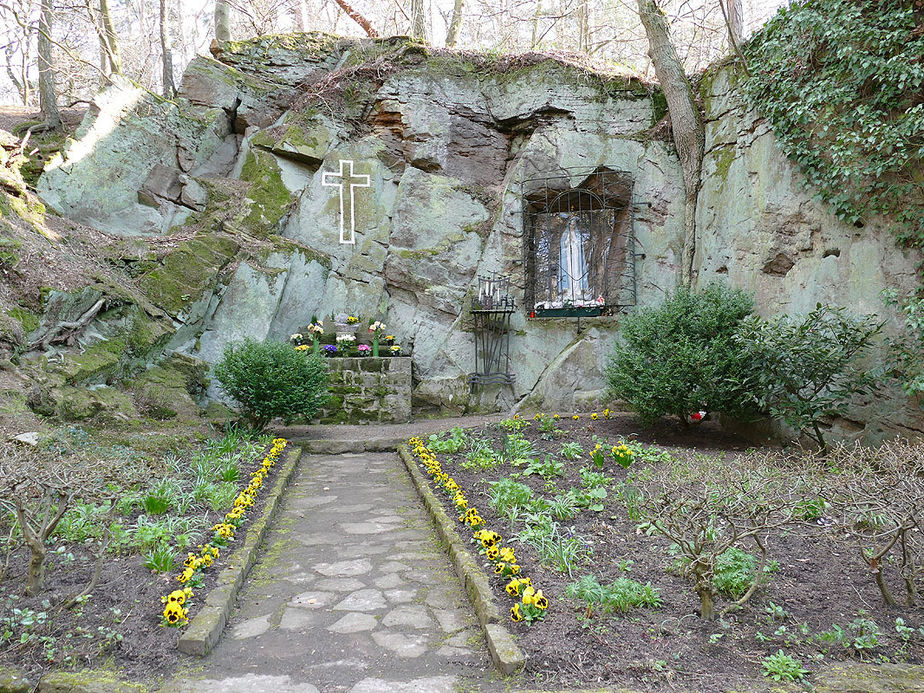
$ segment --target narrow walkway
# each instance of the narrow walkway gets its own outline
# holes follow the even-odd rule
[[[334,455],[305,455],[259,561],[239,599],[239,605],[216,649],[197,667],[166,689],[172,691],[311,693],[315,691],[365,693],[384,691],[436,693],[490,688],[493,671],[469,603],[396,454],[390,452]]]

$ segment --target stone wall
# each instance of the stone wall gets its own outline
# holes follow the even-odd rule
[[[330,399],[318,417],[318,422],[326,424],[404,423],[411,420],[412,361],[410,357],[351,357],[327,359],[330,381]]]

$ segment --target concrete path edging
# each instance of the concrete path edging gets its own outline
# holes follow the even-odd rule
[[[398,448],[398,452],[435,526],[438,535],[445,544],[459,578],[471,602],[483,632],[490,655],[496,669],[503,675],[512,675],[523,669],[526,663],[526,656],[516,643],[514,638],[502,623],[501,612],[494,598],[488,577],[468,552],[462,539],[456,530],[454,521],[449,517],[415,462],[408,446],[402,443]]]
[[[178,649],[186,655],[206,656],[217,643],[232,611],[238,594],[257,559],[259,550],[276,515],[282,496],[292,477],[302,453],[302,448],[290,445],[286,452],[286,459],[278,475],[266,503],[262,516],[254,521],[247,530],[244,544],[231,554],[227,565],[218,576],[218,584],[207,595],[203,606],[190,622],[178,643]]]

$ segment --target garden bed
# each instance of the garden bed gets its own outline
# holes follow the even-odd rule
[[[13,666],[27,674],[34,685],[42,674],[52,669],[77,670],[106,663],[134,680],[155,681],[171,672],[180,656],[176,646],[184,629],[164,626],[162,597],[182,587],[177,580],[186,554],[214,537],[210,527],[220,522],[269,446],[269,438],[252,441],[236,435],[210,441],[145,433],[144,449],[105,442],[102,435],[73,427],[48,444],[59,446],[66,457],[88,453],[110,458],[111,471],[106,477],[116,505],[110,516],[105,514],[107,503],[96,499],[72,506],[49,541],[45,587],[35,596],[24,595],[26,566],[30,552],[15,539],[8,554],[9,541],[2,542],[2,557],[9,564],[0,581],[0,665]],[[197,573],[189,615],[194,616],[215,584],[220,571],[236,544],[230,543],[210,568]],[[116,526],[95,588],[87,599],[70,609],[63,604],[89,583],[97,563],[98,540],[107,524]],[[246,531],[247,521],[262,514],[266,494],[258,494],[239,531]],[[145,512],[146,497],[164,496],[166,509],[157,513]],[[159,547],[162,554],[158,571],[145,566],[146,557]],[[3,538],[10,536],[10,515],[2,515]],[[172,449],[171,455],[157,451]]]
[[[710,622],[699,618],[701,604],[669,540],[651,531],[636,494],[647,490],[660,472],[672,467],[677,485],[695,489],[717,457],[727,469],[750,468],[754,460],[786,459],[747,449],[747,443],[722,433],[711,421],[696,428],[667,423],[655,430],[641,432],[629,417],[575,419],[565,417],[544,423],[508,421],[454,434],[455,444],[446,436],[424,442],[485,522],[485,527],[502,535],[502,545],[514,548],[520,568],[550,601],[543,619],[529,624],[508,622],[528,656],[527,673],[544,686],[610,685],[651,690],[723,691],[749,688],[765,673],[794,670],[791,663],[801,662],[806,680],[828,663],[853,660],[923,663],[924,655],[924,615],[919,607],[887,607],[851,535],[823,513],[760,533],[769,561],[755,594],[744,606]],[[741,553],[727,554],[728,570],[717,571],[738,597],[747,589],[757,563],[754,544],[746,540],[739,545],[753,556],[753,562]],[[569,586],[592,574],[600,585],[622,585],[611,593],[608,606],[566,596]],[[625,469],[608,454],[600,470],[587,455],[600,441],[607,453],[615,443],[628,442],[635,455]],[[508,499],[520,493],[547,500],[543,507],[532,501],[498,512],[499,492],[491,484],[508,478]],[[494,576],[493,566],[472,541],[471,550],[489,574],[499,603],[511,606],[516,602],[504,591],[509,579]],[[555,536],[529,540],[523,529],[541,527],[543,514],[557,524]],[[637,594],[660,597],[660,606],[627,606],[634,589],[625,580],[639,582]],[[574,517],[562,497],[571,489],[580,500]],[[571,461],[562,454],[565,443],[584,449]],[[459,516],[450,494],[439,493],[449,514]],[[721,591],[715,601],[719,611],[735,600]],[[798,477],[795,469],[783,469],[777,478]],[[587,495],[590,481],[607,490]],[[537,546],[545,542],[546,560],[541,562]],[[893,593],[903,597],[892,570]],[[601,591],[585,581],[585,594]],[[472,533],[461,525],[460,533],[467,539]],[[777,658],[781,649],[790,660]]]

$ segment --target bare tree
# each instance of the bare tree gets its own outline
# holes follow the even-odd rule
[[[462,24],[463,15],[465,0],[455,0],[450,23],[447,32],[447,36],[445,44],[448,47],[454,47],[458,40]]]
[[[429,23],[425,4],[425,0],[410,0],[411,18],[411,35],[415,38],[419,39],[425,42],[429,41]]]
[[[231,9],[229,3],[225,0],[217,0],[215,4],[213,17],[214,25],[214,40],[221,42],[231,41],[230,18]]]
[[[375,38],[379,36],[378,32],[374,28],[367,18],[360,13],[344,0],[335,0],[336,3],[343,11],[346,14],[364,30],[370,38]]]
[[[53,0],[41,0],[41,12],[39,21],[38,42],[39,79],[40,104],[41,110],[44,117],[44,126],[49,129],[56,130],[61,128],[61,119],[58,107],[54,77],[54,65],[52,51],[52,33],[54,22],[54,15]]]
[[[104,47],[108,61],[110,72],[116,74],[122,74],[122,63],[118,47],[117,35],[114,27],[111,13],[109,7],[108,0],[99,0],[99,16],[103,34],[104,43]]]
[[[685,194],[684,239],[681,261],[681,284],[691,288],[693,279],[693,262],[696,244],[696,211],[698,194],[701,184],[701,174],[705,143],[705,131],[701,116],[694,99],[692,88],[673,44],[665,16],[653,0],[637,0],[640,17],[649,41],[649,55],[667,102],[674,142],[682,165]]]
[[[159,0],[160,28],[160,39],[162,55],[163,91],[163,95],[167,98],[171,98],[175,95],[176,91],[173,74],[173,55],[172,42],[170,32],[170,20],[167,0]]]

